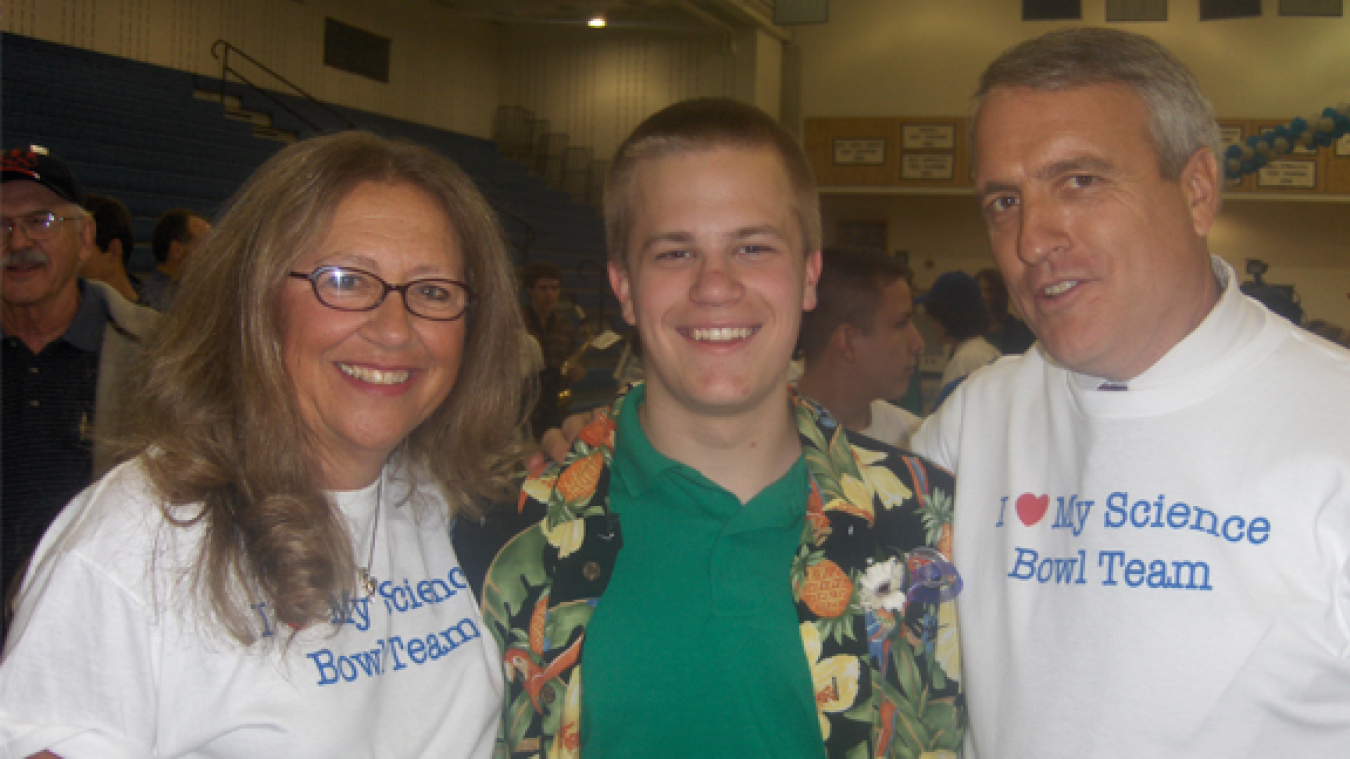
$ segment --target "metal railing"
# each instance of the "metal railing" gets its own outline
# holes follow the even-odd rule
[[[531,246],[537,235],[535,228],[528,220],[499,204],[489,202],[499,217],[499,222],[503,229],[503,236],[508,246],[515,249],[519,254],[521,266],[528,264],[531,251]],[[513,224],[522,231],[524,239],[518,242],[515,235],[511,233],[510,224]]]
[[[230,57],[231,53],[242,58],[277,81],[285,85],[296,94],[340,120],[348,129],[358,127],[355,123],[342,114],[313,96],[300,87],[260,62],[228,41],[219,38],[211,46],[211,55],[221,61],[221,74],[218,92],[223,98],[226,94],[226,83],[231,74],[252,90],[270,101],[304,123],[315,132],[323,132],[323,128],[252,81],[236,68],[230,65]]]
[[[341,121],[347,129],[356,129],[361,127],[350,119],[226,40],[218,39],[211,47],[212,56],[221,61],[221,74],[217,94],[226,96],[226,83],[231,75],[255,92],[273,103],[304,123],[315,132],[324,132],[323,128],[252,81],[236,68],[230,65],[231,53],[244,59],[277,81],[283,83],[299,96]],[[534,225],[521,216],[495,203],[490,203],[498,214],[504,231],[507,244],[518,251],[524,262],[528,262],[531,246],[537,235]],[[521,231],[520,235],[509,234],[513,225]],[[523,241],[517,242],[517,236],[523,237]]]

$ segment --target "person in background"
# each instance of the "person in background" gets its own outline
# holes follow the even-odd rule
[[[965,757],[1046,757],[1235,759],[1241,757],[1340,757],[1350,745],[1350,439],[1350,353],[1313,336],[1240,293],[1237,274],[1207,245],[1223,192],[1218,127],[1194,76],[1169,52],[1146,36],[1114,29],[1066,28],[1014,46],[992,63],[981,77],[972,127],[973,173],[993,252],[1018,311],[1039,339],[1037,348],[971,375],[914,437],[915,448],[959,473],[954,552],[968,583],[958,598],[971,720]]]
[[[123,204],[113,198],[100,195],[88,195],[84,206],[93,219],[96,227],[95,245],[83,263],[80,272],[85,279],[105,282],[112,287],[129,302],[136,303],[141,300],[139,280],[129,273],[128,265],[135,246],[134,229],[130,213]]]
[[[1035,343],[1035,336],[1021,319],[1009,311],[1009,294],[1001,273],[995,268],[985,268],[976,273],[976,278],[980,287],[983,300],[990,317],[989,328],[985,335],[986,339],[1005,356],[1024,353]]]
[[[167,311],[175,299],[189,259],[211,230],[211,225],[205,219],[188,209],[173,209],[164,213],[157,222],[152,235],[152,248],[157,267],[143,280],[142,294],[146,305],[162,312]]]
[[[585,377],[586,371],[579,361],[568,361],[580,347],[576,323],[557,313],[556,308],[561,295],[562,275],[558,265],[548,261],[537,261],[527,266],[522,276],[522,284],[527,300],[525,323],[530,335],[537,341],[543,353],[544,368],[539,375],[540,393],[538,403],[532,415],[532,427],[537,435],[561,424],[564,411],[559,404],[559,397],[562,392]]]
[[[561,271],[557,265],[548,261],[538,261],[527,266],[522,278],[529,305],[525,312],[526,324],[530,334],[536,337],[544,351],[546,366],[561,371],[565,383],[572,384],[584,378],[586,373],[585,368],[578,363],[565,363],[579,346],[576,325],[572,321],[557,314],[556,310],[561,294]]]
[[[910,756],[957,749],[964,724],[955,618],[947,613],[960,582],[943,550],[954,483],[944,471],[866,437],[851,438],[820,406],[791,392],[786,377],[803,310],[813,308],[821,264],[818,197],[806,158],[793,138],[761,110],[732,100],[700,99],[675,104],[646,119],[620,146],[607,179],[605,207],[610,279],[627,320],[641,335],[646,377],[581,430],[565,466],[548,468],[525,482],[520,509],[546,514],[507,543],[488,571],[482,607],[508,673],[499,756],[613,758]]]
[[[83,207],[86,198],[81,184],[59,157],[40,145],[10,149],[3,154],[3,190],[0,194],[0,212],[3,216],[3,420],[2,509],[0,523],[3,558],[0,588],[7,598],[26,561],[51,521],[69,500],[115,464],[119,456],[110,441],[126,430],[135,406],[127,399],[140,363],[140,349],[159,324],[159,314],[131,304],[109,285],[80,278],[78,272],[97,245],[95,223]],[[0,638],[8,624],[9,605],[5,602]]]
[[[973,372],[997,360],[1001,353],[984,338],[989,322],[989,313],[985,307],[979,284],[974,277],[960,271],[950,271],[939,276],[930,289],[915,300],[922,305],[932,322],[939,341],[948,347],[948,359],[939,384],[939,390],[933,403],[933,409],[938,408],[952,391]]]
[[[923,382],[918,360],[916,363],[916,370],[912,373],[907,389],[903,395],[890,402],[917,417],[922,417],[925,411],[922,388]],[[914,276],[912,268],[906,263],[902,266],[906,283],[912,296],[918,292],[914,282]]]
[[[356,131],[294,143],[268,160],[235,195],[204,252],[184,276],[182,296],[151,349],[131,447],[140,453],[72,501],[47,533],[26,576],[0,673],[0,744],[8,755],[312,757],[490,757],[497,729],[503,680],[497,650],[488,637],[449,539],[452,520],[505,493],[518,462],[525,408],[519,342],[524,336],[510,263],[495,215],[465,173],[432,150]]]
[[[925,344],[913,322],[914,310],[904,265],[884,253],[844,248],[825,248],[822,257],[822,272],[817,287],[817,307],[803,315],[798,347],[804,355],[804,371],[797,384],[798,392],[821,403],[846,429],[907,450],[911,433],[918,429],[922,419],[887,401],[904,396]]]

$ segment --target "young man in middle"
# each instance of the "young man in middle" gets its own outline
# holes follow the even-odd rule
[[[702,99],[675,104],[644,121],[618,150],[605,192],[611,283],[644,346],[647,377],[581,432],[566,462],[526,481],[521,503],[547,515],[508,543],[489,570],[484,590],[484,619],[503,651],[508,678],[499,755],[515,757],[822,757],[916,755],[925,751],[956,751],[965,725],[952,598],[961,587],[948,553],[953,482],[948,474],[898,450],[850,437],[821,407],[790,392],[786,373],[803,310],[812,308],[821,265],[818,199],[807,161],[795,141],[763,112],[732,100]]]

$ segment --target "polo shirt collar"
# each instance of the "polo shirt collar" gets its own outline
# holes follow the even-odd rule
[[[101,347],[104,330],[110,318],[108,302],[100,288],[89,286],[83,278],[76,281],[80,292],[80,302],[74,319],[61,338],[80,350],[97,353]]]
[[[65,332],[58,338],[83,351],[98,353],[101,348],[104,329],[107,323],[112,320],[106,298],[100,288],[88,286],[84,278],[79,278],[77,282],[80,298],[75,316]],[[0,334],[9,337],[10,333],[0,330]]]
[[[669,471],[683,465],[662,454],[651,445],[642,426],[639,411],[645,399],[645,384],[634,385],[623,400],[616,417],[615,443],[611,476],[632,498],[642,496],[653,488],[657,479]]]

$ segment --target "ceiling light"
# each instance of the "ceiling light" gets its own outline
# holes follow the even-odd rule
[[[604,28],[607,24],[606,17],[602,14],[598,14],[590,19],[588,22],[588,26],[592,28]]]

